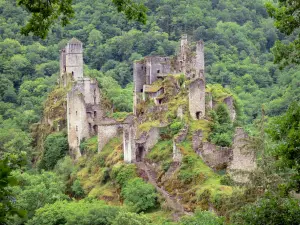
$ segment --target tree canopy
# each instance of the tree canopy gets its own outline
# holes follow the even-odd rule
[[[288,65],[293,64],[300,64],[300,36],[298,28],[300,27],[300,2],[297,0],[279,0],[276,6],[270,2],[266,4],[269,15],[275,19],[275,25],[281,32],[285,34],[290,35],[294,33],[295,37],[288,42],[276,41],[275,48],[274,46],[273,51],[275,58],[275,63],[279,63],[282,68]]]

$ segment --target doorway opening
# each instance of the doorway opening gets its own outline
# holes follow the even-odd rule
[[[138,146],[138,148],[136,152],[136,160],[137,162],[141,162],[142,161],[144,157],[144,153],[145,151],[144,146]]]

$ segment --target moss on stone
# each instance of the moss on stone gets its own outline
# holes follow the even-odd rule
[[[172,150],[173,152],[172,146],[172,142],[171,140],[168,140],[164,141],[160,141],[154,146],[146,157],[146,158],[152,162],[166,161],[170,159],[172,159]]]
[[[156,120],[152,121],[148,121],[139,125],[138,129],[140,130],[138,131],[144,132],[148,132],[151,128],[155,127],[159,127],[160,125],[160,121]]]

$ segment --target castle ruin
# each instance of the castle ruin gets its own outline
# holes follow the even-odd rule
[[[155,105],[150,109],[158,115],[169,111],[168,110],[165,87],[162,83],[168,79],[172,80],[175,90],[181,87],[174,77],[183,75],[188,82],[186,84],[188,105],[187,109],[181,106],[176,109],[177,113],[177,117],[182,119],[186,110],[192,120],[201,120],[206,118],[206,111],[213,109],[214,105],[213,97],[211,93],[206,91],[205,76],[204,45],[204,41],[198,41],[194,47],[190,45],[186,35],[183,35],[180,44],[180,48],[178,54],[173,57],[149,56],[134,62],[133,67],[134,92],[133,99],[134,105],[132,114],[122,121],[118,121],[112,118],[104,117],[104,111],[101,107],[101,103],[100,92],[97,81],[84,76],[83,67],[83,47],[81,42],[74,38],[70,40],[65,48],[61,50],[60,59],[60,86],[70,89],[67,95],[67,120],[68,140],[72,156],[76,159],[81,156],[80,147],[81,142],[93,136],[97,135],[98,139],[98,152],[101,152],[105,145],[113,138],[117,136],[122,137],[123,143],[124,161],[128,163],[133,163],[143,161],[145,155],[160,140],[160,128],[168,125],[161,122],[147,130],[140,130],[139,127],[144,122],[143,112],[139,110],[139,106],[151,99]],[[220,165],[227,164],[232,158],[230,149],[221,154],[216,147],[202,141],[194,135],[193,138],[194,149],[200,153],[212,167],[217,167]],[[177,145],[184,140],[188,132],[188,127],[186,127],[173,139],[173,160],[179,163],[182,157]],[[236,114],[232,96],[229,96],[222,101],[228,106],[232,122],[236,119]],[[218,159],[219,164],[214,163],[214,159]],[[202,135],[202,131],[197,131],[198,133]],[[236,160],[235,155],[232,159]],[[173,93],[174,96],[178,93]]]
[[[69,87],[70,89],[67,95],[67,120],[68,140],[71,154],[76,158],[80,157],[81,154],[79,146],[82,141],[98,134],[97,118],[101,116],[100,103],[100,92],[97,81],[83,76],[83,50],[82,43],[73,37],[67,44],[65,48],[61,50],[60,67],[60,85],[64,87]]]

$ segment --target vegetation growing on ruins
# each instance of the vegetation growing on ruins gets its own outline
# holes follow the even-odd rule
[[[146,24],[130,21],[116,11],[124,11],[127,16],[133,15],[121,5],[126,1],[112,1],[122,7],[117,9],[109,0],[94,1],[88,0],[67,1],[64,9],[56,6],[65,1],[54,1],[50,10],[57,10],[52,18],[38,30],[33,29],[33,23],[43,21],[35,19],[46,12],[40,11],[30,20],[30,13],[17,6],[15,1],[0,0],[0,195],[0,224],[124,224],[130,220],[133,225],[148,224],[259,224],[263,223],[278,224],[299,224],[299,202],[297,198],[299,189],[299,104],[290,104],[300,100],[299,83],[300,75],[298,61],[299,22],[297,1],[284,1],[268,4],[268,11],[276,21],[276,30],[262,0],[218,0],[208,1],[146,0],[144,5],[148,8]],[[162,197],[146,179],[145,170],[123,162],[122,137],[113,138],[98,154],[96,136],[82,142],[80,148],[83,156],[75,162],[68,154],[67,138],[64,129],[67,125],[65,115],[67,88],[57,88],[59,65],[59,51],[72,36],[80,39],[84,45],[85,76],[97,79],[101,92],[101,102],[108,116],[122,122],[133,109],[132,93],[133,89],[132,62],[148,55],[170,56],[178,52],[178,41],[185,32],[193,42],[202,38],[205,42],[205,63],[206,91],[212,94],[215,106],[206,119],[192,121],[188,113],[188,83],[183,74],[170,75],[162,82],[157,82],[155,89],[163,85],[167,92],[159,97],[169,107],[167,112],[153,113],[150,109],[155,106],[153,99],[137,106],[138,112],[143,118],[139,127],[141,133],[149,131],[153,127],[160,127],[160,140],[145,157],[145,161],[155,168],[149,172],[156,175],[158,185],[170,193],[172,198],[180,199],[185,211],[195,213],[178,219],[181,213],[173,213]],[[251,184],[244,186],[237,185],[223,170],[211,169],[192,148],[193,132],[202,130],[202,139],[223,146],[232,146],[234,127],[244,125],[250,134],[257,134],[251,138],[251,143],[257,151],[257,170],[250,176]],[[173,141],[185,127],[189,130],[184,140],[176,146],[182,154],[182,163],[173,162]],[[229,120],[228,107],[223,104],[223,99],[233,96],[237,117],[234,123]],[[64,28],[54,22],[63,9],[71,21]],[[32,35],[23,36],[20,31],[33,33],[44,37],[51,24],[47,38],[42,40]],[[29,1],[18,1],[31,12]],[[145,20],[145,14],[139,14],[131,18]],[[183,112],[181,117],[177,110],[181,107]],[[73,2],[74,18],[70,6]]]

